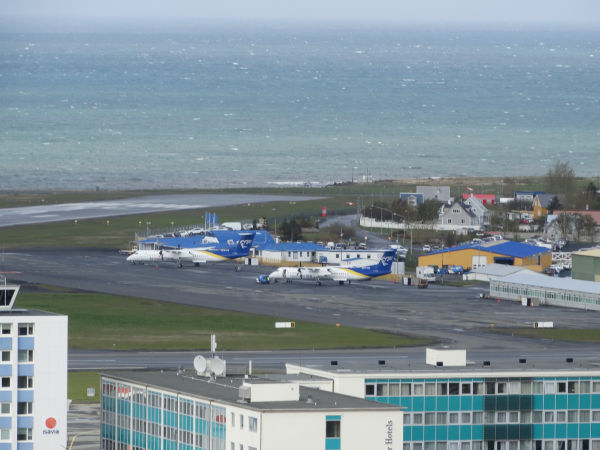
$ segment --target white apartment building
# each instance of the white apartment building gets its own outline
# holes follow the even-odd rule
[[[35,449],[52,450],[64,450],[67,444],[67,350],[68,320],[67,316],[35,310],[24,310],[13,307],[20,286],[1,284],[0,289],[0,450],[31,450]]]

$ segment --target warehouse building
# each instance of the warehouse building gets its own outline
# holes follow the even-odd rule
[[[591,281],[600,282],[600,248],[576,252],[572,252],[572,276],[574,279]]]
[[[504,241],[495,241],[479,244],[469,244],[452,247],[423,255],[418,258],[418,266],[424,266],[435,265],[439,267],[452,265],[461,266],[467,269],[475,269],[492,263],[519,266],[540,272],[552,264],[552,255],[550,249],[513,241],[502,240]]]
[[[0,290],[0,438],[0,450],[31,450],[35,449],[54,450],[62,450],[66,448],[67,426],[67,334],[68,320],[67,316],[36,310],[17,309],[13,307],[19,291],[19,286],[2,283]]]
[[[568,278],[551,277],[527,270],[523,270],[516,273],[490,281],[490,297],[495,298],[519,301],[527,305],[537,305],[542,304],[590,310],[600,310],[600,283],[589,281],[576,280]]]
[[[402,432],[402,411],[399,406],[373,402],[332,392],[300,386],[297,382],[281,382],[255,378],[227,377],[212,379],[185,372],[151,371],[120,371],[103,374],[101,383],[102,399],[101,449],[196,450],[313,450],[355,450],[374,449],[399,450],[403,449]]]
[[[596,364],[578,361],[576,366],[570,358],[561,363],[540,360],[534,361],[524,358],[507,361],[467,361],[465,350],[444,351],[428,349],[425,362],[408,359],[394,367],[380,365],[369,370],[347,367],[307,367],[291,364],[286,365],[287,373],[332,378],[335,391],[382,403],[404,406],[404,450],[600,450],[600,370]]]

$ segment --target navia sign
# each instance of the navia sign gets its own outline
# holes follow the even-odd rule
[[[56,428],[57,422],[55,418],[51,417],[50,417],[46,419],[45,423],[45,427],[46,427],[43,431],[44,436],[45,435],[49,435],[53,434],[54,435],[59,434],[59,430],[57,429]]]

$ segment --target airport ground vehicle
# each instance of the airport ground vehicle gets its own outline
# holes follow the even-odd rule
[[[418,279],[422,279],[427,281],[430,282],[434,282],[436,281],[436,277],[434,268],[430,266],[418,266],[416,269],[416,275]]]
[[[428,281],[421,279],[419,279],[418,282],[417,287],[420,289],[424,289],[428,287]]]

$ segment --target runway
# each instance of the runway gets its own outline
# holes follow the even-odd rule
[[[284,201],[302,201],[318,199],[322,197],[286,195],[231,194],[176,194],[172,195],[162,195],[146,196],[117,200],[73,203],[0,209],[0,227],[72,220],[79,220],[103,217],[110,217],[135,214],[178,210],[210,208],[251,203],[277,202]]]
[[[534,353],[550,359],[576,354],[586,357],[591,353],[597,353],[597,344],[572,343],[520,337],[494,333],[492,327],[511,327],[530,326],[537,321],[553,321],[557,327],[578,328],[597,328],[598,314],[580,310],[550,307],[526,308],[515,302],[480,299],[478,294],[489,291],[485,285],[474,287],[453,287],[434,285],[424,290],[383,281],[374,281],[341,286],[331,283],[318,287],[310,282],[286,284],[257,285],[254,280],[259,273],[269,272],[272,268],[243,266],[241,272],[235,272],[230,264],[215,264],[179,269],[172,265],[129,265],[117,252],[102,250],[32,250],[5,254],[5,267],[10,269],[9,281],[48,284],[104,293],[135,296],[171,302],[275,316],[298,321],[302,320],[359,327],[434,338],[442,345],[490,355],[510,355]],[[71,351],[69,364],[72,369],[117,367],[125,365],[131,367],[171,366],[191,361],[190,354],[181,355],[177,352],[151,354],[147,352],[119,353],[103,356],[103,352],[82,353]],[[267,366],[280,365],[287,359],[333,358],[339,352],[279,352],[244,354],[243,359],[253,358]],[[347,352],[347,360],[401,356],[413,350],[400,349],[396,350],[365,350]],[[423,358],[423,349],[417,349],[418,358]]]

